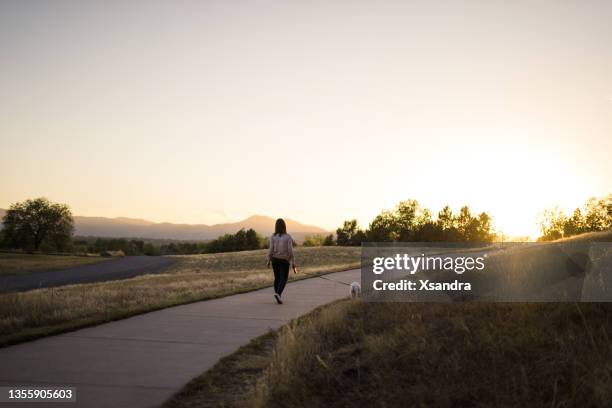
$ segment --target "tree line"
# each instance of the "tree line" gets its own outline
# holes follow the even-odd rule
[[[139,239],[111,238],[73,238],[74,222],[70,208],[66,204],[53,203],[45,198],[38,198],[11,205],[4,216],[0,233],[0,248],[26,250],[24,251],[102,253],[109,251],[120,251],[127,255],[158,255],[214,253],[261,249],[269,246],[269,240],[252,229],[242,229],[233,234],[227,234],[206,242],[169,242],[160,243]],[[302,246],[359,246],[363,242],[488,242],[495,240],[491,216],[486,212],[473,214],[468,206],[464,206],[455,214],[447,204],[434,217],[429,209],[423,207],[415,200],[407,200],[399,203],[394,209],[381,211],[370,223],[367,229],[361,229],[355,219],[345,221],[333,234],[323,235],[317,234],[306,237]],[[568,217],[557,207],[544,211],[539,220],[541,235],[538,241],[550,241],[587,232],[602,231],[612,228],[612,193],[605,197],[588,199],[582,209],[578,208]]]
[[[228,252],[267,248],[268,239],[261,236],[252,229],[242,229],[234,234],[226,234],[214,240],[199,242],[185,242],[181,241],[160,243],[160,242],[137,239],[113,238],[78,238],[74,240],[73,251],[81,253],[103,253],[109,251],[120,251],[126,255],[147,255],[151,256],[164,255],[181,255]]]
[[[456,215],[447,205],[439,211],[435,219],[430,210],[421,206],[417,200],[407,200],[401,202],[392,210],[384,210],[373,219],[365,231],[360,229],[355,219],[346,221],[336,231],[336,244],[346,246],[359,246],[363,241],[376,242],[490,242],[496,237],[493,231],[492,218],[488,213],[484,212],[474,216],[468,206],[463,206]]]
[[[268,248],[268,238],[262,237],[252,229],[242,229],[234,234],[226,234],[208,242],[174,242],[158,244],[140,239],[110,238],[78,238],[73,240],[74,221],[68,205],[53,203],[44,197],[11,205],[4,218],[0,239],[0,247],[30,251],[43,251],[101,253],[109,251],[121,252],[126,255],[154,255],[216,253]],[[485,212],[473,216],[469,207],[465,206],[455,215],[448,205],[440,211],[435,219],[427,208],[422,207],[416,200],[401,201],[393,210],[384,210],[373,219],[366,230],[362,230],[354,219],[346,221],[336,231],[336,235],[313,235],[305,238],[303,246],[359,246],[363,241],[380,242],[433,242],[437,241],[454,242],[491,242],[494,237],[491,217]]]
[[[161,254],[159,246],[152,242],[139,239],[113,238],[91,237],[78,237],[73,240],[71,251],[75,253],[88,253],[103,254],[112,252],[121,253],[128,256],[135,255],[148,255],[152,256]]]
[[[0,231],[0,248],[9,249],[17,249],[25,251],[93,253],[105,253],[110,251],[130,255],[155,255],[212,253],[238,251],[268,248],[268,239],[261,236],[252,229],[242,229],[233,234],[226,234],[210,241],[202,242],[181,242],[159,243],[149,240],[117,238],[73,238],[74,230],[74,220],[70,208],[65,204],[54,203],[45,198],[37,198],[14,204],[10,206],[2,220],[2,227]]]
[[[587,200],[582,208],[576,208],[571,215],[567,216],[559,207],[555,207],[545,210],[540,216],[538,224],[542,235],[538,238],[538,241],[550,241],[573,236],[589,232],[595,232],[607,230],[612,228],[612,194],[602,198],[591,198]]]

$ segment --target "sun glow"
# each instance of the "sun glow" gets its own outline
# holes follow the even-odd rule
[[[559,8],[546,3],[494,4],[470,13],[460,1],[440,7],[428,2],[387,2],[347,7],[343,2],[283,2],[264,8],[254,2],[192,2],[178,9],[171,1],[137,8],[125,3],[76,2],[61,13],[52,2],[8,6],[0,4],[0,147],[0,208],[40,195],[70,205],[76,215],[121,216],[179,223],[233,222],[255,214],[286,217],[333,230],[347,219],[357,218],[364,228],[382,210],[412,197],[436,214],[445,204],[457,211],[462,205],[491,214],[496,228],[510,235],[537,235],[536,219],[539,212],[556,204],[568,212],[592,196],[602,196],[612,191],[612,137],[612,106],[609,101],[612,69],[610,7],[590,7],[578,2]]]
[[[488,211],[494,218],[496,228],[511,236],[528,234],[533,238],[537,237],[538,231],[536,223],[538,214],[544,209],[557,205],[567,211],[581,205],[592,194],[592,190],[586,181],[589,177],[584,177],[576,168],[563,160],[563,155],[547,152],[534,145],[495,144],[470,149],[462,152],[463,160],[459,172],[464,180],[464,185],[471,187],[469,196],[465,198],[466,203],[476,205],[478,209]]]
[[[462,205],[469,205],[474,213],[485,211],[492,215],[496,231],[510,237],[529,236],[534,239],[539,236],[537,222],[539,214],[545,209],[556,206],[568,212],[582,205],[588,197],[599,194],[596,188],[589,184],[589,178],[570,162],[562,151],[550,152],[550,147],[540,146],[533,142],[511,143],[493,141],[486,143],[467,145],[455,144],[450,148],[427,155],[420,155],[417,160],[413,160],[413,167],[427,169],[421,172],[400,173],[398,177],[387,177],[390,181],[378,189],[385,194],[385,204],[381,206],[380,197],[364,197],[363,202],[371,202],[372,207],[379,206],[374,212],[370,211],[359,219],[365,228],[374,216],[384,208],[390,208],[402,200],[413,198],[432,211],[434,217],[443,206],[448,204],[456,213]],[[513,140],[510,136],[504,140]],[[402,184],[406,188],[397,188]]]

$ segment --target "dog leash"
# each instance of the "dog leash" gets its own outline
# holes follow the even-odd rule
[[[344,282],[332,279],[322,276],[318,276],[319,278],[334,282],[342,284],[347,286],[351,286],[351,284]]]

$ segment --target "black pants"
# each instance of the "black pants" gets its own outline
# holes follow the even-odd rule
[[[288,280],[289,273],[289,269],[290,265],[288,261],[284,259],[272,258],[272,265],[274,273],[274,287],[275,293],[281,295]]]

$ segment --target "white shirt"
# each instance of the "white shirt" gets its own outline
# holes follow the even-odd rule
[[[290,235],[285,233],[279,236],[275,234],[270,237],[270,244],[268,254],[269,258],[273,258],[284,259],[289,261],[293,263],[294,259],[293,250],[293,240]]]

